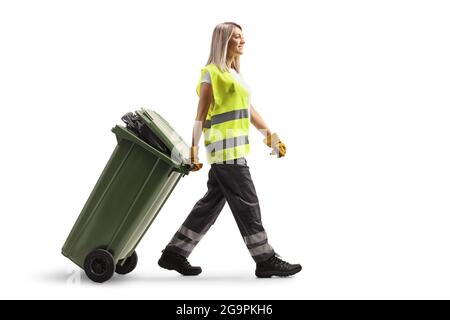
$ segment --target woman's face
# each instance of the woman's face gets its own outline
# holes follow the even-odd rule
[[[239,28],[235,27],[233,31],[233,33],[229,41],[228,46],[228,56],[232,56],[231,57],[243,54],[243,46],[245,43],[242,32]]]

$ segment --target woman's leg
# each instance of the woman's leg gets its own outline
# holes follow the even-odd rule
[[[214,223],[224,206],[226,201],[225,198],[211,169],[210,170],[207,185],[208,189],[204,197],[197,202],[184,222],[168,244],[165,250],[177,253],[187,258],[198,243]]]
[[[259,203],[255,188],[250,175],[249,167],[244,163],[243,165],[235,164],[212,164],[211,169],[231,209],[245,243],[251,255],[255,262],[265,261],[274,255],[274,251],[268,242],[267,235],[262,224]]]

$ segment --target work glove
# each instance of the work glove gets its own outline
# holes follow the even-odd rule
[[[281,143],[281,141],[276,133],[274,133],[269,136],[266,137],[263,141],[266,145],[274,149],[272,150],[273,151],[269,154],[274,155],[276,154],[278,158],[285,156],[286,152],[286,147],[282,141]]]
[[[190,150],[190,162],[192,166],[191,172],[192,171],[197,171],[201,169],[203,165],[202,163],[199,163],[198,154],[198,146],[192,146]]]

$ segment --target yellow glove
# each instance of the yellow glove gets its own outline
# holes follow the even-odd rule
[[[281,143],[281,141],[276,133],[274,133],[269,136],[266,137],[263,141],[266,145],[274,149],[272,150],[273,151],[269,154],[274,155],[276,154],[279,158],[285,156],[286,152],[286,147],[282,141]]]
[[[201,169],[203,165],[202,163],[199,163],[198,154],[198,146],[192,146],[190,150],[190,161],[192,165],[192,170],[190,171],[197,171]]]

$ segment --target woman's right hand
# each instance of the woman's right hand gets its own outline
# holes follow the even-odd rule
[[[198,154],[198,146],[192,146],[190,150],[190,161],[192,166],[192,170],[190,171],[197,171],[201,169],[203,165],[202,163],[199,163]]]

